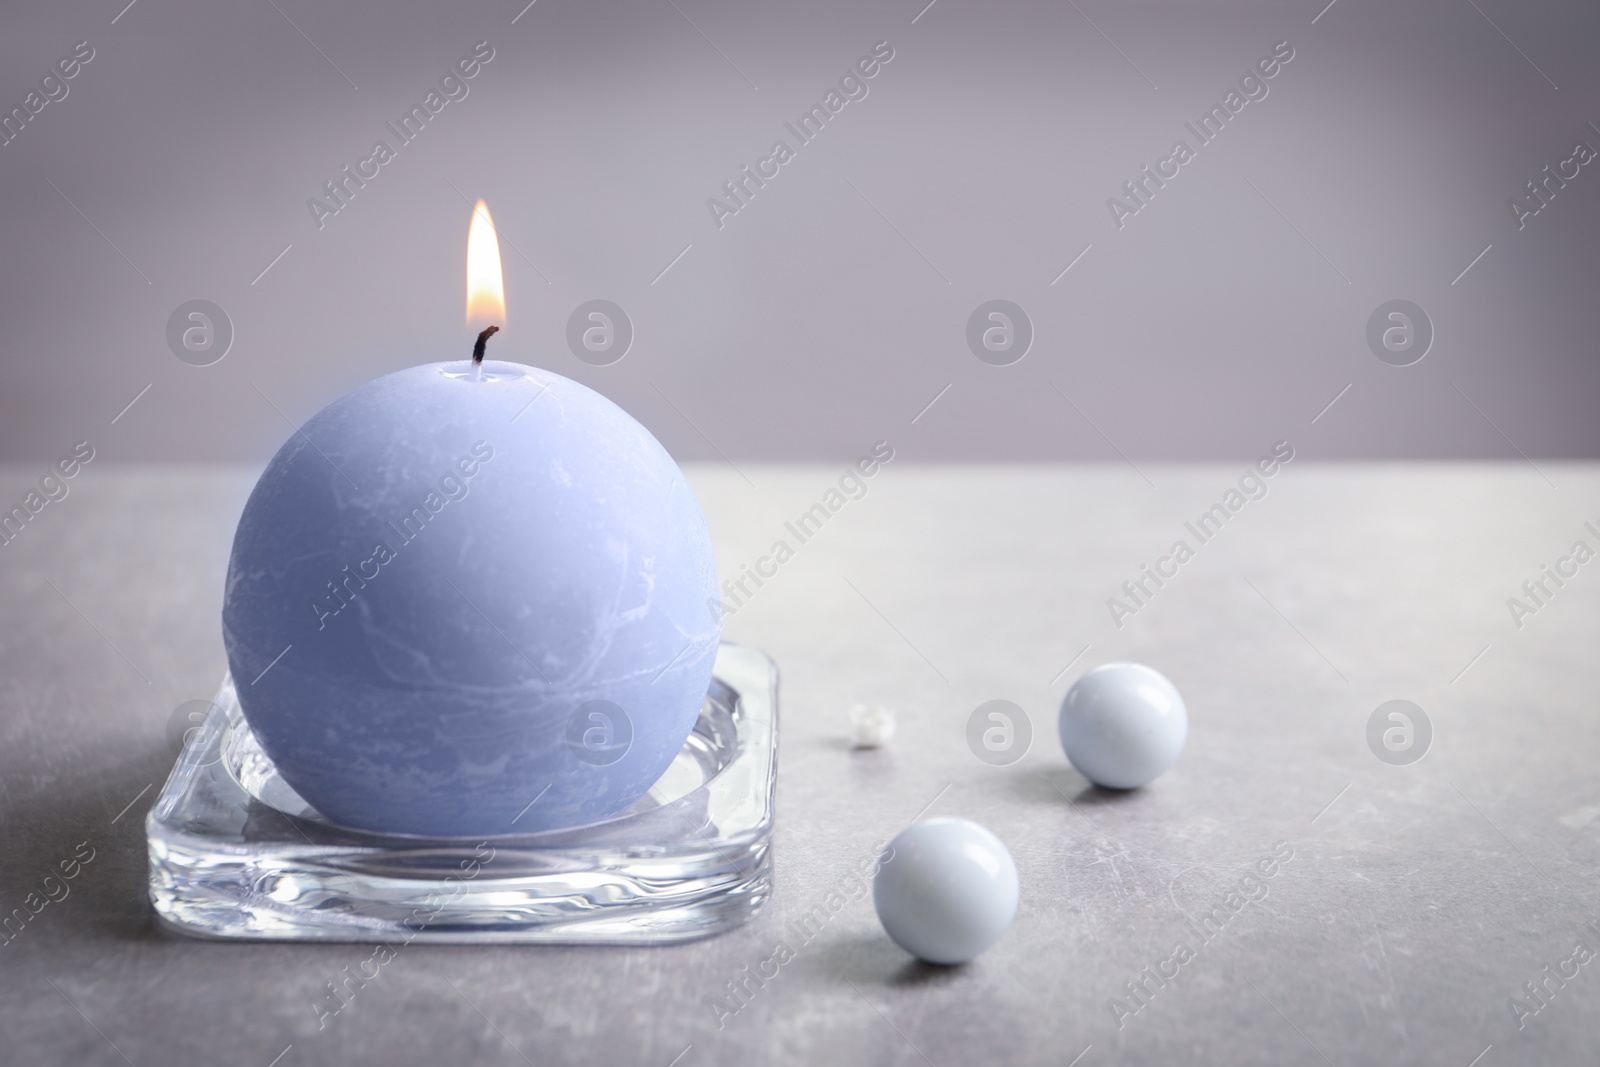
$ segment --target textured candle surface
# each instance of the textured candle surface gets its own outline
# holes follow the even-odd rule
[[[642,425],[597,392],[544,370],[490,361],[477,373],[465,362],[416,366],[364,384],[315,415],[273,458],[248,500],[235,537],[224,609],[224,641],[246,719],[288,782],[330,820],[362,829],[429,835],[481,835],[528,832],[594,821],[624,809],[657,779],[687,739],[708,686],[719,635],[714,557],[702,513],[674,461]]]

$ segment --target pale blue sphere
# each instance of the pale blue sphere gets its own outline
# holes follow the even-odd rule
[[[1058,719],[1059,738],[1068,760],[1089,780],[1108,789],[1134,789],[1146,785],[1174,765],[1187,741],[1188,719],[1185,702],[1174,684],[1157,670],[1138,663],[1122,662],[1101,665],[1083,675],[1070,687],[1063,700]]]
[[[927,962],[950,965],[968,962],[997,942],[1013,921],[1019,902],[1019,875],[1014,860],[1000,839],[985,827],[963,818],[939,817],[915,823],[894,837],[882,855],[873,885],[874,907],[887,935],[905,950]]]
[[[602,395],[559,375],[511,363],[487,362],[477,371],[465,362],[417,366],[368,382],[318,412],[272,459],[247,502],[235,536],[223,614],[225,646],[245,718],[287,783],[329,820],[359,829],[426,836],[484,836],[583,825],[624,810],[651,786],[683,747],[706,696],[719,637],[714,556],[703,514],[675,462],[643,426]]]

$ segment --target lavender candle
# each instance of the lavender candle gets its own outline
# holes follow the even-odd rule
[[[223,613],[225,646],[245,718],[286,781],[326,817],[350,827],[393,833],[452,836],[529,832],[590,822],[624,809],[657,779],[686,741],[707,690],[719,636],[714,558],[704,517],[674,461],[645,428],[598,392],[552,373],[511,363],[470,361],[420,365],[370,381],[317,413],[272,459],[247,502],[235,536]]]

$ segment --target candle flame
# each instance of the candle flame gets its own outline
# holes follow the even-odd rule
[[[502,325],[505,320],[505,308],[501,261],[496,232],[486,203],[480,199],[474,209],[469,231],[467,254],[467,289],[466,320],[469,331],[477,333],[489,325]]]

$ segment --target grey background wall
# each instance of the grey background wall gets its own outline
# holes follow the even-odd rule
[[[1600,14],[1591,5],[1487,0],[981,4],[966,0],[735,4],[698,0],[327,5],[300,0],[250,0],[225,7],[197,0],[25,0],[0,9],[0,113],[21,106],[57,61],[86,40],[94,55],[0,150],[0,459],[53,459],[86,438],[108,459],[265,460],[296,424],[357,382],[412,363],[464,356],[463,263],[471,199],[486,198],[502,231],[510,311],[495,352],[584,380],[637,414],[680,459],[845,458],[888,436],[908,459],[1250,458],[1288,437],[1310,458],[1598,456],[1600,163],[1583,166],[1522,226],[1507,201],[1585,142],[1600,149]],[[603,368],[580,362],[565,341],[568,315],[594,297],[622,306],[636,335],[624,359]],[[994,297],[1020,305],[1036,333],[1025,359],[1003,368],[976,359],[964,335],[973,309]],[[1365,339],[1368,316],[1395,297],[1420,305],[1436,333],[1425,359],[1404,368],[1380,362]],[[179,361],[166,340],[168,316],[192,298],[217,303],[235,334],[225,359],[202,368]],[[808,145],[786,130],[882,40],[894,56]],[[386,131],[482,40],[494,58],[405,146]],[[1209,144],[1186,131],[1283,40],[1294,56]],[[719,227],[706,202],[784,138],[796,157]],[[1183,139],[1195,155],[1120,228],[1106,202]],[[396,155],[321,226],[306,203],[383,138]]]

